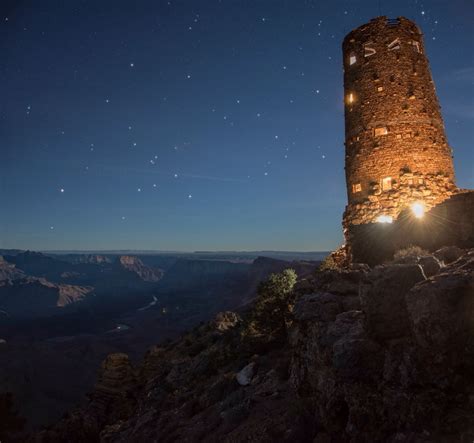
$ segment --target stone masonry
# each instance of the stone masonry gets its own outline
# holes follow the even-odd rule
[[[452,151],[446,139],[443,121],[423,42],[422,33],[415,23],[405,18],[389,19],[385,17],[378,17],[349,33],[343,41],[345,106],[345,164],[348,201],[343,220],[346,239],[350,238],[351,226],[380,221],[380,216],[385,216],[385,220],[396,220],[399,214],[415,202],[419,202],[428,210],[457,192],[452,159]]]

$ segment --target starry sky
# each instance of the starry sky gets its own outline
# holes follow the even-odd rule
[[[2,60],[0,67],[0,247],[45,250],[145,249],[150,250],[330,250],[342,243],[341,219],[345,204],[343,95],[341,42],[346,33],[377,15],[405,16],[417,22],[425,34],[425,43],[443,112],[449,142],[454,149],[458,186],[473,189],[474,91],[474,2],[466,0],[346,0],[130,0],[1,0],[0,5],[0,41]]]

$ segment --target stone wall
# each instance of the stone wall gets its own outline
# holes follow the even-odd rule
[[[390,20],[385,17],[379,17],[347,34],[343,43],[344,71],[346,148],[346,178],[349,203],[344,216],[344,225],[374,222],[379,215],[389,215],[396,219],[399,213],[412,202],[422,200],[428,209],[449,197],[455,190],[455,181],[451,149],[446,139],[440,108],[425,51],[421,32],[416,24],[405,18]]]
[[[465,249],[474,248],[474,191],[459,191],[459,193],[446,200],[434,207],[420,219],[415,218],[410,211],[402,211],[397,219],[391,224],[373,223],[350,225],[346,233],[349,247],[349,251],[353,261],[374,265],[392,259],[395,252],[409,246],[416,245],[430,251],[434,251],[445,246],[455,246]]]

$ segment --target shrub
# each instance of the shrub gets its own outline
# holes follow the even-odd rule
[[[294,304],[294,297],[293,288],[296,282],[297,278],[296,272],[292,269],[287,269],[278,274],[271,274],[267,280],[261,283],[258,288],[256,301],[243,333],[244,336],[262,336],[268,341],[282,338],[286,336],[287,325],[291,322],[291,317]]]
[[[394,261],[405,262],[416,261],[418,257],[425,256],[429,254],[429,252],[416,245],[412,245],[408,247],[398,250],[394,255]]]

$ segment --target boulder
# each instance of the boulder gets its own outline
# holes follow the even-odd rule
[[[452,263],[462,256],[464,251],[458,247],[456,246],[446,246],[439,249],[434,253],[435,257],[446,264]]]
[[[333,294],[320,292],[318,293],[308,294],[301,297],[296,304],[293,311],[295,318],[299,321],[303,321],[310,320],[326,322],[330,321],[334,321],[336,317],[343,309],[341,301],[341,298]]]
[[[344,337],[357,338],[361,338],[364,334],[364,315],[362,311],[353,310],[351,311],[345,312],[338,314],[334,322],[329,324],[324,340],[324,344],[328,346],[333,346],[336,342]]]
[[[442,263],[434,256],[428,255],[427,256],[423,256],[418,258],[418,263],[422,268],[425,276],[428,278],[439,273],[442,267]]]
[[[474,367],[474,249],[462,258],[447,267],[439,274],[424,282],[418,284],[407,293],[406,298],[407,308],[416,343],[422,352],[426,352],[436,357],[436,361],[440,362],[446,359],[451,360],[451,365],[455,365],[462,361],[466,362],[470,359],[470,365]]]
[[[375,342],[369,339],[363,338],[354,338],[350,337],[344,337],[334,344],[333,351],[333,357],[332,361],[338,375],[344,379],[359,380],[372,380],[378,375],[380,375],[383,364],[383,355],[382,348]]]
[[[366,315],[367,321],[367,328],[370,335],[379,340],[387,340],[404,336],[409,334],[409,324],[405,301],[405,294],[418,282],[425,280],[422,269],[419,265],[409,264],[393,264],[379,266],[369,273],[365,281],[360,288],[360,293],[362,309]]]
[[[220,332],[224,332],[228,330],[233,328],[238,325],[240,321],[240,317],[235,313],[230,311],[221,312],[216,315],[214,322],[214,327]]]
[[[242,386],[246,386],[250,384],[254,375],[255,371],[255,367],[256,363],[252,362],[247,365],[239,372],[237,373],[236,378],[238,383]]]

